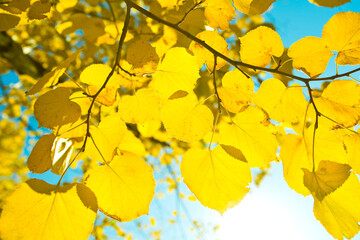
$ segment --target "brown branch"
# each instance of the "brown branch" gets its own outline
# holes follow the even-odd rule
[[[345,76],[348,76],[353,73],[360,71],[360,67],[351,71],[341,74],[337,74],[327,77],[312,79],[314,78],[307,78],[301,77],[284,72],[280,71],[275,68],[275,69],[260,67],[231,59],[216,50],[209,45],[204,41],[198,38],[187,31],[181,28],[176,24],[167,21],[157,16],[143,8],[138,5],[130,0],[124,0],[127,4],[141,13],[146,16],[154,20],[175,30],[181,33],[187,37],[205,48],[209,51],[214,55],[224,60],[244,73],[239,67],[240,66],[259,71],[262,71],[279,74],[304,82],[304,83],[314,81],[334,80],[334,79]]]
[[[220,114],[221,112],[221,100],[219,95],[218,92],[216,81],[216,72],[217,60],[217,56],[214,55],[214,60],[213,73],[212,71],[213,77],[213,82],[216,98],[217,96],[218,104],[218,110]]]
[[[315,172],[315,143],[316,131],[318,127],[318,124],[319,118],[321,115],[321,114],[318,110],[315,104],[312,94],[312,90],[310,86],[309,82],[305,82],[306,86],[307,87],[310,99],[309,102],[313,105],[315,112],[315,119],[313,135],[312,142],[312,159],[313,167],[312,171]]]

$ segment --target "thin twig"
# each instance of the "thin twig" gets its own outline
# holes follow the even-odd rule
[[[176,25],[180,25],[186,18],[190,12],[191,12],[205,1],[206,0],[201,0],[201,1],[197,3],[185,13],[181,20],[176,23]]]
[[[214,65],[212,75],[213,73],[213,82],[215,93],[216,97],[217,95],[218,105],[218,110],[220,114],[221,112],[221,101],[220,97],[218,93],[216,81],[216,70],[217,62],[217,58],[214,54]]]

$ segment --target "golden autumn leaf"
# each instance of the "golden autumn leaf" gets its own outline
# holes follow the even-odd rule
[[[222,87],[218,88],[218,92],[222,103],[225,108],[229,111],[235,113],[242,111],[248,106],[254,94],[253,89],[254,91],[254,83],[251,78],[249,78],[239,71],[236,69],[226,73],[222,79]]]
[[[224,38],[223,37],[219,35],[217,31],[204,31],[197,34],[196,37],[200,39],[213,48],[217,51],[225,56],[228,56],[228,45]],[[189,48],[194,54],[197,58],[200,67],[205,63],[209,70],[213,72],[214,64],[214,55],[209,51],[199,44],[193,41],[190,45]],[[220,58],[218,58],[216,68],[217,70],[224,66],[226,63],[226,61]]]
[[[10,29],[15,27],[20,22],[21,18],[21,17],[15,14],[9,12],[1,8],[0,9],[0,32],[9,30]]]
[[[52,165],[51,150],[56,137],[55,136],[54,134],[48,134],[42,136],[35,145],[30,154],[28,158],[27,163],[29,170],[34,173],[41,173],[45,172],[50,169],[51,169]]]
[[[92,231],[95,220],[98,207],[96,198],[93,192],[87,187],[81,183],[69,184],[62,187],[49,184],[41,180],[35,179],[31,179],[24,183],[9,197],[1,215],[0,222],[0,232],[3,240],[17,239],[72,240],[87,239]]]
[[[143,68],[147,65],[151,65],[148,67],[152,70],[156,70],[151,68],[156,68],[157,63],[159,62],[159,58],[154,47],[150,45],[150,43],[144,40],[138,40],[130,45],[127,51],[127,53],[126,58],[129,63],[133,65],[134,68]]]
[[[88,141],[85,151],[89,157],[99,162],[110,162],[115,154],[116,153],[116,149],[124,137],[126,133],[127,129],[125,123],[123,122],[118,114],[114,114],[108,116],[101,121],[98,127],[94,126],[91,126],[90,131],[91,137]]]
[[[358,174],[360,173],[360,160],[359,162],[360,154],[360,142],[359,129],[356,133],[352,133],[348,135],[344,136],[344,143],[346,147],[348,162],[348,163],[354,171]]]
[[[360,118],[360,110],[359,106],[360,100],[360,86],[358,83],[348,80],[335,80],[330,83],[325,89],[322,94],[320,98],[315,98],[314,101],[320,113],[332,119],[345,127],[351,127],[357,124]],[[336,127],[336,123],[332,124]]]
[[[35,117],[39,124],[39,127],[45,127],[51,129],[57,126],[65,125],[66,124],[76,122],[81,115],[81,111],[80,106],[76,103],[69,100],[71,94],[69,90],[63,87],[59,87],[44,94],[39,97],[36,101],[34,105],[34,113]]]
[[[241,12],[250,15],[261,14],[265,12],[270,7],[272,3],[276,1],[277,0],[233,0],[234,4],[234,6]]]
[[[265,26],[261,26],[249,32],[244,36],[240,38],[241,45],[240,46],[240,54],[241,60],[245,63],[250,64],[261,67],[266,67],[271,61],[271,55],[279,57],[283,54],[284,48],[279,34],[272,29]]]
[[[336,7],[342,5],[351,1],[352,0],[309,0],[310,2],[320,6],[329,7]]]
[[[121,150],[133,153],[140,156],[145,156],[147,152],[146,151],[144,146],[141,140],[134,135],[132,131],[127,130],[124,136],[117,147],[118,150]]]
[[[28,95],[32,95],[37,93],[43,89],[44,87],[48,87],[53,86],[58,83],[59,78],[63,75],[68,66],[77,58],[81,51],[79,50],[72,54],[63,62],[60,65],[56,67],[51,71],[46,74],[39,80],[36,83],[26,94]]]
[[[71,140],[64,138],[57,137],[55,140],[51,150],[52,167],[51,170],[54,174],[61,175],[62,175],[67,167],[68,167],[73,150],[73,143]]]
[[[191,142],[199,140],[212,130],[213,122],[213,115],[210,109],[202,104],[198,103],[196,95],[190,94],[184,97],[173,99],[169,99],[164,105],[161,111],[161,117],[165,128],[169,136],[185,142]]]
[[[174,93],[179,90],[190,92],[193,90],[199,77],[199,69],[196,58],[187,52],[185,48],[172,48],[167,51],[164,57],[161,62],[160,62],[156,71],[153,75],[153,78],[155,82],[155,88],[163,98],[167,99],[169,97]]]
[[[177,7],[183,4],[184,1],[182,0],[157,0],[161,6],[161,7],[166,8],[172,8]]]
[[[354,173],[350,173],[350,175],[344,183],[336,190],[328,195],[321,201],[314,197],[314,214],[315,216],[332,236],[336,239],[341,240],[345,237],[349,239],[353,238],[359,231],[360,227],[358,223],[360,220],[360,185],[358,177]]]
[[[94,192],[97,197],[100,210],[105,214],[120,221],[130,221],[140,216],[148,213],[150,203],[155,193],[155,182],[152,169],[142,158],[132,153],[120,151],[119,155],[115,156],[111,163],[107,165],[98,166],[90,172],[85,182],[88,187]]]
[[[212,150],[204,149],[192,148],[185,153],[182,159],[181,166],[181,173],[184,178],[184,181],[200,202],[205,206],[216,210],[222,214],[228,209],[237,205],[244,197],[250,189],[246,187],[251,181],[251,175],[250,168],[247,163],[232,157],[219,145]]]
[[[300,70],[307,74],[310,78],[315,78],[324,72],[329,61],[329,60],[333,55],[329,48],[327,47],[322,39],[317,37],[305,37],[291,45],[288,51],[288,56],[293,59],[293,67],[298,70]]]
[[[336,63],[339,65],[353,65],[360,64],[360,13],[354,12],[339,12],[332,17],[324,26],[322,33],[322,38],[328,47],[333,51],[337,51]]]
[[[110,73],[112,69],[108,66],[103,64],[92,64],[83,70],[80,76],[81,82],[88,84],[87,90],[90,95],[95,95],[103,85]],[[106,86],[98,96],[97,95],[96,101],[106,106],[111,106],[115,102],[117,93],[117,89],[119,88],[120,78],[115,72],[109,80]]]
[[[230,21],[234,18],[235,12],[235,11],[231,4],[228,0],[206,0],[204,4],[206,6],[205,10],[205,14],[206,18],[208,21],[209,26],[216,29],[219,28],[222,30],[228,29],[229,27],[229,21]]]
[[[276,154],[278,143],[275,134],[275,128],[268,120],[264,112],[258,108],[249,106],[246,110],[237,114],[232,120],[232,124],[223,125],[219,130],[220,134],[220,144],[229,145],[239,149],[243,154],[251,167],[259,167],[267,165],[270,162],[276,159]]]
[[[305,137],[299,136],[300,135],[289,134],[285,136],[280,151],[280,155],[283,165],[283,169],[284,177],[290,188],[303,195],[306,196],[310,193],[303,182],[303,169],[306,169],[310,171],[313,169],[313,163],[312,154],[313,150],[312,146],[313,134],[313,126],[305,131]],[[315,150],[314,154],[315,158],[315,170],[317,170],[320,161],[324,159],[341,164],[343,164],[347,162],[345,150],[341,134],[337,132],[339,130],[331,130],[324,127],[320,127],[317,129],[314,148]]]
[[[259,89],[257,92],[253,101],[256,105],[264,109],[268,113],[270,118],[277,121],[282,122],[297,122],[303,119],[305,114],[307,103],[303,94],[301,86],[296,83],[287,88],[280,80],[276,79],[268,79],[261,84]]]
[[[132,123],[143,123],[147,121],[154,120],[160,120],[160,116],[161,98],[157,92],[153,89],[142,89],[136,92],[135,96],[124,96],[120,99],[119,108],[119,112],[120,116],[125,122]]]
[[[346,181],[350,174],[351,167],[346,164],[340,164],[340,163],[322,160],[319,164],[318,168],[315,172],[311,172],[305,168],[302,169],[304,173],[304,184],[309,190],[314,197],[321,201],[328,195],[333,192],[338,188]]]

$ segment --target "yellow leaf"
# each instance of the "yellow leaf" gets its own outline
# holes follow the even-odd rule
[[[95,95],[99,90],[102,86],[111,72],[111,68],[109,66],[102,64],[92,64],[83,70],[80,76],[81,82],[88,84],[88,91],[90,95]],[[109,80],[106,86],[102,91],[97,97],[96,100],[102,104],[106,106],[111,106],[115,102],[116,98],[117,90],[119,87],[120,78],[115,72]]]
[[[41,173],[45,172],[51,168],[52,166],[51,150],[55,139],[55,135],[53,134],[48,134],[42,136],[35,145],[30,154],[28,158],[27,163],[29,170],[34,173]]]
[[[308,155],[307,150],[302,137],[294,134],[285,135],[280,151],[280,155],[283,165],[283,172],[284,178],[290,188],[301,194],[305,196],[309,195],[309,190],[305,186],[303,180],[304,172],[300,169],[312,169],[312,162]]]
[[[176,44],[178,36],[175,30],[167,26],[164,26],[163,31],[163,36],[157,41],[152,43],[152,46],[156,48],[157,55],[159,56],[163,56],[165,52],[169,50],[170,48]]]
[[[31,5],[27,12],[27,15],[30,20],[35,19],[42,19],[47,18],[47,16],[50,11],[51,6],[50,1],[43,1],[31,0]]]
[[[125,133],[125,134],[121,141],[117,147],[120,150],[122,150],[137,154],[137,155],[144,156],[146,155],[146,151],[143,144],[141,140],[136,137],[135,136],[131,131],[127,130]]]
[[[357,124],[360,118],[360,85],[355,82],[348,80],[335,80],[330,83],[325,89],[320,97],[314,99],[315,104],[320,113],[332,119],[345,127],[351,127]],[[338,125],[333,124],[335,128]]]
[[[351,1],[352,0],[309,0],[310,2],[315,4],[319,6],[330,7],[336,7],[342,5]]]
[[[155,120],[151,120],[153,121],[148,121],[142,124],[138,124],[137,127],[138,130],[143,137],[150,137],[154,136],[154,135],[160,128],[162,126],[161,121]]]
[[[226,56],[228,56],[228,45],[224,38],[223,37],[219,35],[217,31],[203,31],[196,35],[196,37],[200,39],[220,53]],[[190,45],[189,48],[194,54],[197,58],[200,67],[205,63],[210,71],[213,71],[214,63],[214,55],[209,51],[203,47],[199,44],[193,41]],[[220,58],[217,59],[217,64],[216,69],[219,69],[226,64],[226,61]]]
[[[211,151],[207,149],[205,150],[194,148],[187,151],[183,156],[180,168],[184,181],[200,202],[205,206],[218,211],[222,214],[228,209],[237,205],[244,197],[250,189],[246,187],[251,181],[251,175],[250,168],[246,162],[234,158],[227,154],[222,147],[218,145]]]
[[[284,177],[290,188],[303,195],[306,196],[310,193],[303,183],[303,171],[300,169],[308,169],[309,171],[313,169],[312,151],[313,151],[312,145],[313,133],[313,126],[305,131],[305,138],[292,134],[285,135],[280,151],[280,156],[283,163],[283,169]],[[315,159],[315,170],[317,170],[319,163],[323,158],[333,162],[341,163],[347,163],[346,153],[341,135],[337,131],[339,130],[330,130],[323,127],[319,127],[316,132],[315,145],[314,144],[315,153],[314,151]]]
[[[240,38],[241,46],[240,50],[240,54],[241,60],[245,63],[250,64],[261,67],[266,67],[271,61],[271,55],[279,57],[281,56],[284,50],[281,39],[277,32],[270,28],[265,26],[261,26],[251,31],[244,36]]]
[[[332,17],[325,25],[322,32],[322,37],[327,46],[333,51],[337,51],[336,63],[339,65],[353,65],[360,64],[360,13],[354,12],[339,12]]]
[[[270,7],[272,3],[276,1],[277,0],[233,0],[234,4],[234,6],[241,12],[250,15],[261,14],[265,12]]]
[[[168,100],[164,105],[161,112],[162,120],[164,124],[165,128],[168,133],[169,137],[173,137],[177,139],[182,141],[189,142],[197,141],[204,137],[207,133],[211,131],[213,126],[213,114],[209,108],[201,104],[199,104],[194,94],[190,94],[185,97],[173,99]]]
[[[324,197],[335,191],[338,188],[346,181],[350,174],[351,167],[346,164],[342,164],[325,160],[322,160],[319,164],[318,168],[315,172],[311,172],[305,168],[302,169],[304,173],[304,184],[310,191],[314,198],[316,197],[319,201],[323,201]]]
[[[119,106],[119,112],[120,116],[125,122],[132,123],[143,123],[147,121],[154,120],[160,120],[160,116],[161,98],[155,90],[151,89],[141,89],[137,91],[135,96],[123,96],[120,101]]]
[[[34,105],[34,113],[35,117],[39,124],[39,127],[45,127],[51,129],[57,126],[65,125],[66,124],[76,122],[81,115],[81,111],[80,106],[76,103],[69,100],[71,94],[69,90],[63,87],[59,87],[44,94],[39,97],[36,101]]]
[[[251,78],[247,78],[243,73],[236,69],[225,74],[222,80],[222,87],[218,88],[218,91],[221,101],[226,109],[231,112],[235,113],[243,111],[249,104],[254,94],[253,92],[254,88],[254,84]]]
[[[348,159],[348,163],[357,174],[359,174],[360,172],[360,160],[359,162],[360,156],[360,139],[359,130],[356,132],[358,133],[347,135],[344,137],[344,145],[345,143]]]
[[[275,127],[269,123],[267,118],[263,111],[258,108],[250,106],[244,111],[238,114],[232,119],[233,123],[224,125],[219,129],[220,133],[220,142],[221,144],[233,146],[241,151],[249,163],[250,167],[259,167],[267,165],[270,162],[276,159],[276,154],[278,143],[275,134]]]
[[[29,95],[33,95],[37,93],[45,87],[48,87],[53,86],[57,84],[59,79],[63,74],[69,65],[77,58],[81,51],[79,50],[70,55],[64,62],[63,62],[58,66],[54,68],[51,72],[49,72],[46,74],[39,80],[36,83],[26,94]]]
[[[62,126],[58,129],[59,128],[55,128],[54,132],[57,132],[57,136],[61,136],[60,137],[69,139],[80,138],[84,137],[86,134],[87,127],[85,121],[80,119],[79,120],[73,123],[67,124]]]
[[[183,90],[191,93],[194,88],[199,77],[199,69],[196,58],[187,52],[185,48],[173,48],[168,50],[159,65],[156,71],[153,75],[153,79],[155,80],[155,89],[159,92],[162,97],[167,99],[169,97],[175,92],[179,90]]]
[[[108,116],[101,121],[98,127],[92,126],[90,127],[91,138],[88,139],[87,145],[85,150],[89,157],[99,162],[110,162],[116,152],[116,149],[124,137],[126,133],[127,129],[125,124],[116,113]]]
[[[51,150],[52,167],[51,170],[54,174],[61,175],[62,175],[67,167],[68,167],[73,150],[73,143],[71,140],[64,138],[57,137],[55,140]]]
[[[126,58],[129,63],[133,65],[134,68],[141,68],[145,66],[146,65],[151,65],[155,68],[156,68],[156,64],[159,62],[159,58],[154,47],[150,45],[151,44],[147,41],[143,40],[138,40],[130,45],[127,50],[127,53]]]
[[[335,239],[342,240],[344,235],[348,239],[352,238],[359,232],[360,228],[358,223],[360,220],[360,184],[357,176],[353,172],[350,175],[341,187],[340,187],[332,193],[328,195],[321,201],[314,197],[314,215],[321,223],[326,229]]]
[[[182,0],[157,0],[161,6],[161,7],[166,8],[174,8],[179,6],[183,4],[185,2]]]
[[[228,0],[208,0],[203,4],[206,6],[205,11],[205,16],[209,23],[207,24],[211,27],[216,29],[219,28],[222,30],[225,30],[229,28],[229,22],[233,19],[235,15],[235,11],[231,4]]]
[[[66,185],[62,187],[49,184],[41,180],[35,179],[31,179],[24,183],[8,198],[7,203],[3,209],[0,221],[0,231],[3,239],[31,239],[72,240],[87,239],[92,231],[98,207],[95,195],[84,185],[79,183]]]
[[[289,87],[286,87],[280,80],[276,79],[270,79],[265,81],[261,84],[259,89],[254,98],[254,103],[264,109],[268,113],[270,118],[277,121],[282,122],[297,122],[303,119],[304,117],[307,105],[307,102],[302,92],[302,88],[296,83]]]
[[[322,39],[317,37],[305,37],[291,45],[288,51],[288,56],[293,59],[293,67],[298,70],[300,70],[307,74],[310,78],[315,78],[324,72],[329,61],[333,54],[328,47],[327,47]]]
[[[17,15],[4,10],[0,8],[0,32],[9,30],[10,29],[15,27],[19,23],[21,18]]]
[[[154,195],[155,189],[155,181],[153,177],[153,173],[151,167],[140,157],[134,154],[126,152],[120,152],[120,154],[115,156],[111,163],[108,165],[97,166],[89,175],[85,182],[88,187],[94,192],[97,197],[100,210],[105,214],[120,221],[130,221],[140,216],[148,213],[149,209],[149,205]]]

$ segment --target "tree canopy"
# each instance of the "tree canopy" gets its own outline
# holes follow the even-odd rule
[[[222,214],[242,201],[250,189],[249,184],[254,181],[259,184],[273,161],[283,164],[283,175],[289,187],[304,197],[310,195],[314,198],[314,215],[334,239],[352,238],[360,231],[360,208],[360,131],[358,125],[360,118],[360,82],[358,78],[360,59],[360,13],[348,11],[335,13],[325,24],[320,37],[306,36],[288,46],[284,45],[274,25],[261,17],[276,0],[46,0],[0,0],[0,74],[12,71],[18,75],[19,82],[1,83],[2,98],[1,102],[0,177],[0,238],[5,239],[88,239],[90,235],[97,239],[106,238],[102,228],[111,226],[120,237],[132,238],[115,223],[132,221],[148,213],[150,203],[161,195],[155,193],[155,186],[164,183],[182,199],[198,200],[201,204]],[[351,0],[308,0],[321,7],[338,7]],[[51,173],[57,177],[57,185],[35,178],[28,179],[29,170],[34,175]],[[194,195],[184,196],[176,187],[182,180]],[[335,62],[335,75],[322,75],[331,62]],[[161,239],[161,231],[154,231],[151,238]],[[322,82],[320,89],[312,86],[315,82]],[[180,168],[180,175],[172,169],[174,165]],[[338,71],[342,66],[348,66],[345,71]],[[159,178],[153,175],[165,171]],[[201,228],[194,222],[194,228]]]

